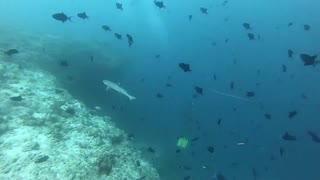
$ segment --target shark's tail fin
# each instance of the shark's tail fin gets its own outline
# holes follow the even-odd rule
[[[137,97],[131,96],[129,96],[130,101],[137,99],[135,98]]]

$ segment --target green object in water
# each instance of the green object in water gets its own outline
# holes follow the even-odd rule
[[[177,146],[181,148],[186,148],[188,144],[188,139],[184,137],[180,137],[177,142]]]

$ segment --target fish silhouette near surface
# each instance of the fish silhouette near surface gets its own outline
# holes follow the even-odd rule
[[[68,17],[66,14],[62,13],[56,13],[52,15],[52,16],[55,20],[63,22],[63,23],[67,21],[67,20],[71,21],[72,16]]]
[[[117,84],[112,82],[108,80],[103,80],[103,84],[107,86],[106,90],[109,90],[110,88],[126,96],[131,100],[133,100],[137,98],[131,95],[124,89]]]
[[[20,52],[16,49],[10,49],[5,52],[4,53],[9,56],[19,53]]]
[[[134,41],[133,42],[133,38],[130,34],[126,34],[127,40],[128,38],[128,43],[129,47],[131,47]]]
[[[85,12],[81,12],[83,13],[78,13],[77,16],[82,19],[89,19],[89,17],[87,16]]]
[[[310,65],[314,66],[320,63],[320,61],[316,61],[317,55],[313,55],[313,56],[306,54],[300,54],[300,57],[304,64],[304,66],[310,66]]]
[[[106,25],[102,25],[102,29],[108,32],[109,31],[111,31],[111,28],[110,27]]]
[[[163,2],[164,1],[158,1],[154,0],[154,4],[159,8],[162,9],[160,8],[165,8],[165,6]]]

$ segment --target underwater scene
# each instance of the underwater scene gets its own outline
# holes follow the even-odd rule
[[[210,0],[188,1],[150,0],[27,0],[0,0],[0,180],[198,180],[319,180],[320,144],[320,2],[315,0]]]

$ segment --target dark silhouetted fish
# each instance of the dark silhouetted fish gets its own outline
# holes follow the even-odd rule
[[[288,57],[291,58],[293,57],[293,51],[290,49],[288,49]]]
[[[191,72],[190,65],[185,63],[179,63],[179,67],[185,72]]]
[[[288,25],[288,27],[291,27],[293,24],[293,22],[289,22]]]
[[[102,28],[103,29],[106,31],[111,31],[111,28],[109,26],[105,25],[103,25]]]
[[[248,91],[246,95],[248,97],[254,97],[255,96],[255,92],[251,91]]]
[[[160,8],[165,8],[165,6],[163,2],[164,1],[158,1],[154,0],[154,4],[159,8],[162,9]]]
[[[279,152],[281,157],[282,156],[283,156],[285,151],[284,148],[280,147]]]
[[[290,135],[287,131],[282,137],[282,139],[286,140],[287,141],[296,141],[297,139],[294,135]]]
[[[166,87],[172,87],[172,84],[168,83],[166,83]]]
[[[214,147],[212,146],[208,146],[207,148],[208,152],[212,154],[213,152],[214,154]]]
[[[5,52],[4,53],[9,56],[19,53],[20,52],[16,49],[10,49]]]
[[[185,176],[183,180],[190,180],[191,176]]]
[[[85,12],[81,12],[83,13],[78,13],[77,16],[82,19],[88,19],[89,18],[86,14]]]
[[[182,150],[178,149],[177,148],[176,153],[180,153],[181,151]]]
[[[200,86],[195,86],[194,88],[197,93],[201,95],[203,95],[203,88],[199,87]]]
[[[69,65],[68,61],[64,60],[63,60],[59,62],[59,65],[63,67],[68,67]]]
[[[65,23],[68,19],[70,22],[72,17],[70,16],[69,18],[67,15],[63,13],[56,13],[51,16],[58,21],[60,21],[64,23],[64,21]]]
[[[94,60],[94,56],[90,56],[90,61],[93,62]]]
[[[10,100],[15,101],[22,101],[23,99],[21,95],[17,96],[10,97]]]
[[[263,115],[266,117],[265,118],[269,120],[273,117],[270,116],[272,115],[267,113]]]
[[[215,73],[213,76],[214,81],[215,80],[217,80],[217,77]]]
[[[160,58],[160,54],[158,54],[156,55],[155,56],[156,59]]]
[[[250,40],[255,40],[255,37],[253,33],[249,33],[247,34],[249,39]]]
[[[189,22],[190,21],[191,21],[193,16],[192,15],[188,15]]]
[[[208,12],[207,8],[201,7],[200,10],[203,14],[208,14]]]
[[[287,69],[286,65],[282,65],[282,72],[286,72],[287,70]]]
[[[129,47],[131,47],[134,41],[133,40],[132,36],[130,34],[126,34],[126,36],[128,40]]]
[[[122,35],[118,33],[116,33],[114,34],[117,39],[121,40],[122,39]]]
[[[161,93],[157,93],[156,96],[158,98],[163,98],[163,95]]]
[[[242,24],[243,26],[246,30],[250,30],[251,29],[251,25],[248,23],[244,23]]]
[[[312,56],[307,54],[300,54],[300,57],[303,62],[304,62],[304,66],[308,66],[313,65],[313,66],[317,65],[320,61],[316,61],[317,55]]]
[[[309,31],[311,27],[310,26],[310,25],[305,24],[304,26],[304,30],[307,31]]]
[[[153,147],[148,147],[147,150],[152,153],[155,153],[155,149],[151,148]]]
[[[220,125],[222,121],[222,118],[219,118],[217,122],[218,125]]]
[[[233,90],[234,88],[234,82],[232,82],[234,81],[230,82],[230,89]]]
[[[228,4],[228,0],[225,0],[222,4],[222,6],[226,6]]]
[[[318,135],[317,135],[313,132],[311,131],[306,132],[309,133],[307,134],[311,136],[313,141],[317,143],[320,143],[320,139]]]
[[[223,174],[219,173],[216,175],[216,179],[219,180],[226,180],[225,176]]]
[[[120,3],[116,3],[116,8],[122,11],[123,9],[122,4]]]
[[[290,111],[288,114],[288,118],[290,118],[290,119],[297,115],[297,111],[295,109],[294,111]]]
[[[193,142],[197,141],[201,138],[198,137],[194,138],[190,141]]]

